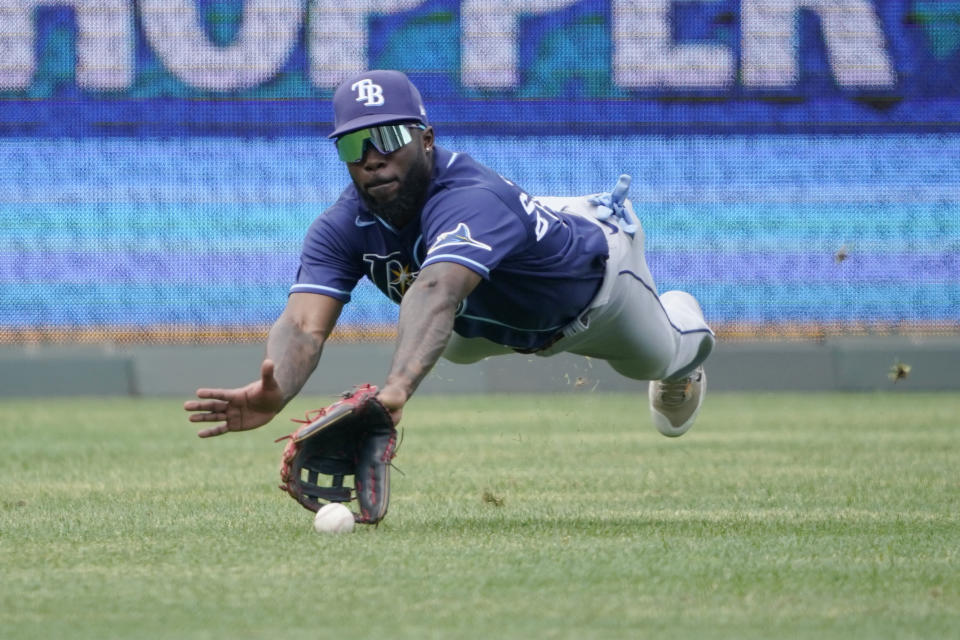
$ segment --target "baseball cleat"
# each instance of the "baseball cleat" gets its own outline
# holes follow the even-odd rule
[[[650,382],[648,391],[651,415],[654,425],[661,434],[670,437],[682,436],[693,424],[701,406],[706,392],[706,377],[703,367],[698,367],[690,375],[675,381],[662,380]]]

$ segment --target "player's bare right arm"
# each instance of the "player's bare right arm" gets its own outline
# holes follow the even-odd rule
[[[220,424],[198,431],[200,437],[216,436],[227,432],[253,429],[268,423],[301,389],[318,364],[324,343],[335,325],[344,303],[328,296],[308,293],[293,293],[288,299],[287,306],[270,331],[267,343],[266,356],[261,366],[260,378],[242,387],[234,389],[198,389],[196,395],[200,400],[187,401],[184,405],[185,410],[193,412],[190,416],[191,422],[216,422]]]
[[[275,378],[283,394],[284,406],[300,391],[318,364],[324,343],[332,331],[344,304],[333,298],[321,294],[303,293],[292,293],[289,298],[285,310],[271,328],[267,343],[266,357],[275,363]]]

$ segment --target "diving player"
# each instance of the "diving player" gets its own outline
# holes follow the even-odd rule
[[[335,129],[331,135],[352,179],[338,200],[311,224],[303,244],[300,265],[285,309],[271,329],[259,379],[237,389],[198,389],[198,399],[184,403],[192,421],[217,423],[198,432],[201,437],[256,428],[270,421],[299,392],[319,362],[323,346],[359,279],[365,276],[400,307],[397,345],[389,373],[377,396],[398,422],[405,404],[441,356],[455,363],[471,363],[489,356],[519,352],[548,356],[564,351],[606,360],[615,370],[632,379],[649,381],[648,398],[654,426],[666,436],[680,436],[692,426],[704,398],[706,380],[702,365],[716,342],[696,300],[686,292],[672,291],[659,295],[644,258],[644,233],[626,196],[630,176],[622,176],[613,192],[575,198],[537,198],[467,155],[437,146],[420,93],[402,72],[376,69],[346,80],[334,94]]]

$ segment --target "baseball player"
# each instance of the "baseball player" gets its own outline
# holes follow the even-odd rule
[[[612,192],[576,198],[537,198],[465,154],[438,147],[420,93],[402,72],[376,69],[348,78],[333,95],[335,130],[330,134],[352,180],[337,201],[311,224],[303,244],[300,265],[284,311],[271,328],[259,379],[237,389],[200,389],[184,406],[192,422],[217,423],[199,431],[200,438],[256,428],[269,422],[298,393],[319,362],[323,347],[359,279],[365,276],[400,307],[397,343],[389,373],[376,396],[397,423],[408,400],[441,356],[455,363],[471,363],[489,356],[519,352],[544,356],[566,352],[602,359],[627,378],[646,381],[653,425],[666,436],[680,436],[692,426],[704,398],[707,383],[702,365],[716,342],[696,300],[686,292],[672,291],[659,295],[644,258],[644,233],[626,195],[630,176],[622,176]]]

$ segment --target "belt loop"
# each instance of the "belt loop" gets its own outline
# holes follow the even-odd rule
[[[563,328],[561,332],[564,337],[570,337],[589,328],[590,314],[590,310],[587,310]]]

